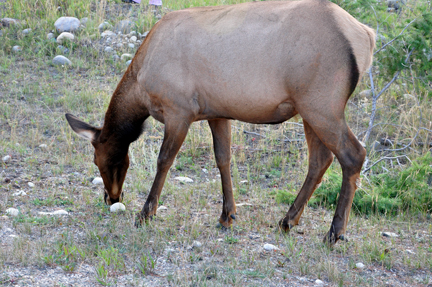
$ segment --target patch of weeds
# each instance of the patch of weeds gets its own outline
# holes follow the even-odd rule
[[[37,206],[56,206],[73,205],[73,201],[72,200],[67,198],[53,197],[49,197],[45,199],[41,199],[37,198],[33,200],[33,204]]]
[[[141,256],[137,265],[138,268],[143,275],[150,274],[152,273],[156,266],[156,260],[149,254],[147,255],[143,255]]]
[[[227,242],[229,244],[233,244],[238,243],[239,240],[236,238],[232,236],[227,235],[225,238],[225,242]]]
[[[111,247],[106,249],[98,250],[97,255],[98,260],[99,258],[99,263],[97,264],[96,273],[96,279],[100,284],[104,285],[108,285],[112,284],[108,278],[108,274],[114,272],[118,273],[124,271],[126,266],[123,259],[120,255],[118,249]]]

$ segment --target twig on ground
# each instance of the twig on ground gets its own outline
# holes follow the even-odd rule
[[[368,167],[363,170],[362,171],[361,173],[363,174],[370,170],[371,168],[380,162],[384,160],[392,160],[405,157],[410,163],[412,163],[408,156],[406,155],[401,155],[399,156],[392,157],[388,157],[386,156],[381,158],[372,164]]]

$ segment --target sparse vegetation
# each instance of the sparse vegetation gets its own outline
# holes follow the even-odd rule
[[[226,231],[215,228],[222,206],[220,179],[213,153],[211,134],[206,123],[194,123],[169,174],[159,204],[167,207],[150,224],[138,229],[133,226],[135,215],[145,201],[155,174],[157,157],[163,134],[163,125],[153,119],[148,120],[144,134],[130,147],[131,166],[126,180],[124,201],[127,212],[112,214],[104,204],[101,188],[90,183],[99,172],[93,164],[92,146],[75,136],[64,119],[64,112],[72,112],[91,124],[100,125],[112,93],[126,68],[125,62],[116,61],[104,54],[98,25],[104,21],[114,25],[123,19],[134,19],[136,32],[145,33],[158,21],[144,4],[131,6],[115,0],[0,1],[0,18],[17,18],[21,24],[1,27],[0,46],[0,160],[8,154],[10,160],[0,162],[0,285],[31,285],[27,275],[37,277],[53,271],[63,279],[72,274],[85,276],[88,284],[140,286],[143,282],[149,286],[232,285],[238,286],[309,285],[319,279],[332,286],[425,285],[432,283],[432,157],[430,151],[432,125],[431,102],[431,3],[426,1],[409,1],[395,12],[387,12],[387,3],[369,0],[336,2],[363,22],[378,29],[377,50],[394,39],[392,43],[376,54],[372,76],[376,91],[380,90],[399,72],[399,76],[376,102],[376,118],[365,145],[369,156],[362,177],[362,184],[355,197],[347,235],[349,239],[330,250],[320,242],[331,221],[340,191],[341,171],[336,159],[327,172],[304,212],[300,225],[285,237],[278,232],[277,224],[294,200],[307,173],[307,149],[300,117],[280,125],[263,126],[232,122],[232,175],[238,214],[233,229]],[[346,117],[355,134],[362,140],[367,132],[372,108],[370,78],[366,74],[347,105]],[[74,65],[67,67],[52,65],[52,58],[61,52],[56,42],[47,38],[47,34],[54,31],[54,22],[61,16],[89,17],[87,24],[75,34],[77,40],[64,44]],[[244,2],[248,0],[165,0],[163,13],[194,6],[223,5]],[[193,184],[181,184],[172,179],[176,176],[187,176],[194,179]],[[63,209],[70,213],[66,217],[38,213]],[[266,242],[280,247],[278,252],[266,252],[262,247]],[[6,209],[16,207],[20,213],[17,217],[7,216]],[[399,237],[382,237],[382,231],[392,231]],[[70,286],[75,284],[61,279],[54,284]],[[203,243],[200,248],[190,247],[195,239]],[[22,47],[19,53],[11,52],[15,45]],[[355,266],[362,261],[366,267],[361,270]],[[30,34],[24,35],[21,30],[31,28]],[[27,195],[12,195],[23,190]]]

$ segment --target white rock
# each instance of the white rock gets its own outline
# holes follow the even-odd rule
[[[207,174],[208,172],[208,170],[204,168],[203,167],[202,172]]]
[[[6,162],[10,161],[11,157],[10,155],[7,155],[3,157],[2,160],[2,161],[6,163]]]
[[[137,32],[135,31],[131,31],[129,34],[129,36],[137,36]]]
[[[268,244],[264,244],[263,248],[267,251],[273,251],[278,250],[280,249],[276,246],[272,244],[270,244],[266,243]]]
[[[12,194],[14,196],[25,196],[28,194],[24,191],[20,190],[21,191],[18,191]]]
[[[115,212],[121,211],[125,211],[126,209],[124,204],[119,202],[117,202],[110,206],[110,212],[114,213]]]
[[[9,208],[7,209],[6,210],[6,214],[10,215],[11,216],[18,216],[19,214],[19,210],[15,208]]]
[[[364,269],[365,267],[365,265],[363,263],[359,262],[357,263],[356,264],[356,268],[360,269]]]
[[[56,29],[59,33],[64,32],[73,32],[80,28],[80,20],[74,17],[60,17],[59,20],[58,18],[54,24],[54,25]]]
[[[383,236],[388,237],[394,238],[399,237],[399,235],[395,233],[391,232],[382,232],[382,234]]]
[[[130,39],[131,42],[136,42],[137,41],[137,37],[136,36],[132,36]]]
[[[48,147],[46,144],[42,144],[38,146],[40,147],[38,148],[40,148],[44,149]]]
[[[27,35],[33,30],[29,28],[25,29],[21,32],[25,35]]]
[[[248,203],[240,203],[235,205],[237,206],[235,207],[246,206],[254,206],[252,204]]]
[[[53,64],[56,65],[72,65],[72,62],[67,58],[61,55],[56,56],[53,60]]]
[[[128,53],[123,54],[121,55],[121,59],[122,61],[126,61],[132,59],[133,57],[133,55]]]
[[[36,187],[35,186],[35,184],[31,182],[29,182],[27,183],[30,188]]]
[[[108,46],[106,48],[105,46],[104,52],[107,53],[113,53],[114,51],[114,49],[112,47]]]
[[[316,285],[323,285],[324,283],[322,280],[318,279],[316,279],[315,282]]]
[[[218,238],[217,240],[218,242],[222,242],[225,241],[221,238]]]
[[[129,43],[128,46],[129,48],[134,49],[135,47],[136,46],[132,43]]]
[[[175,177],[174,179],[184,183],[193,183],[193,180],[191,178],[185,177]]]
[[[92,182],[93,184],[98,185],[102,185],[103,183],[103,179],[100,177],[95,177]]]
[[[112,27],[112,25],[107,22],[105,22],[101,23],[98,27],[99,31],[101,32],[107,29]]]
[[[202,247],[202,243],[198,241],[194,241],[192,245],[192,247],[198,248]]]
[[[163,211],[169,209],[165,206],[162,205],[158,207],[157,210],[158,211]]]
[[[130,64],[132,61],[133,60],[129,60],[125,63],[128,65],[130,65]]]
[[[113,32],[109,30],[104,31],[101,35],[101,37],[112,37],[117,35]]]
[[[17,53],[21,51],[23,49],[19,46],[17,45],[12,47],[12,52]]]
[[[51,39],[55,38],[55,35],[52,33],[48,33],[47,35],[47,39]]]
[[[71,33],[67,32],[63,32],[57,37],[56,41],[58,44],[62,44],[67,41],[73,41],[74,39],[74,35]]]
[[[243,184],[248,183],[248,180],[244,180],[240,181],[240,184]]]
[[[408,249],[404,251],[408,252],[407,253],[415,255],[416,253],[411,250]]]
[[[55,210],[57,211],[49,212],[38,212],[39,215],[68,215],[69,213],[67,211],[63,210]]]
[[[168,248],[164,250],[168,253],[172,253],[175,252],[175,249],[169,248]]]

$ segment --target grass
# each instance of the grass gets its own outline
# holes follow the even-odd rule
[[[92,146],[75,136],[64,119],[64,112],[72,112],[92,124],[101,125],[111,94],[126,68],[123,62],[114,62],[101,52],[98,24],[106,20],[113,25],[126,18],[137,19],[137,32],[144,33],[157,21],[142,5],[132,9],[119,1],[11,1],[0,4],[0,16],[20,19],[22,25],[3,30],[0,47],[0,156],[11,155],[11,162],[0,162],[0,214],[5,215],[6,208],[13,207],[20,209],[19,217],[0,219],[0,283],[6,285],[15,283],[28,284],[25,278],[14,277],[17,270],[36,270],[40,273],[60,267],[63,276],[82,273],[84,266],[90,266],[92,271],[87,275],[92,285],[138,285],[142,280],[153,286],[178,285],[249,285],[253,286],[294,284],[307,285],[319,279],[330,285],[351,285],[368,286],[388,284],[400,285],[427,284],[432,276],[432,226],[430,212],[430,158],[428,130],[421,130],[411,148],[403,151],[411,160],[381,161],[363,176],[363,187],[357,193],[348,229],[349,242],[338,244],[332,251],[320,242],[329,227],[340,186],[341,174],[337,161],[332,165],[305,211],[299,226],[286,236],[279,234],[276,225],[293,201],[307,173],[307,148],[300,119],[296,118],[280,125],[264,126],[233,122],[232,151],[232,175],[236,202],[250,204],[237,207],[237,221],[231,230],[223,231],[215,228],[222,206],[220,177],[213,156],[211,133],[206,123],[194,123],[167,177],[160,203],[168,207],[146,226],[136,229],[133,225],[135,215],[142,207],[154,177],[158,152],[163,138],[163,125],[149,118],[144,134],[130,148],[131,166],[126,179],[125,194],[126,213],[111,214],[103,203],[101,187],[91,185],[91,179],[100,174],[92,162]],[[392,86],[378,102],[379,118],[388,124],[376,126],[373,135],[374,139],[389,138],[396,143],[406,144],[413,138],[420,123],[419,110],[423,110],[421,122],[429,130],[431,101],[421,86],[411,89],[412,84],[406,76]],[[58,53],[57,44],[46,39],[56,19],[64,15],[89,18],[89,22],[76,36],[77,41],[68,44],[73,67],[56,67],[51,64],[51,58]],[[347,119],[355,134],[360,135],[366,128],[372,103],[358,94],[369,87],[365,78],[347,105]],[[232,4],[246,1],[166,1],[164,7],[175,10],[193,6]],[[65,208],[70,215],[61,217],[39,215],[38,211],[52,211]],[[367,148],[370,162],[377,160],[383,155],[372,148],[372,141]],[[195,180],[193,184],[180,184],[172,179],[177,176],[187,176]],[[277,245],[281,252],[265,252],[262,247],[266,243]],[[384,230],[398,233],[398,238],[385,238],[381,234]],[[29,195],[22,197],[11,196],[17,190],[24,190]],[[11,53],[14,44],[23,47],[20,54]],[[199,248],[189,248],[195,239],[204,245]],[[21,32],[25,28],[32,28],[32,34],[24,37]],[[363,272],[354,266],[360,261],[367,266]],[[28,180],[36,184],[34,188],[27,187]],[[382,86],[385,82],[378,79],[377,84]]]

